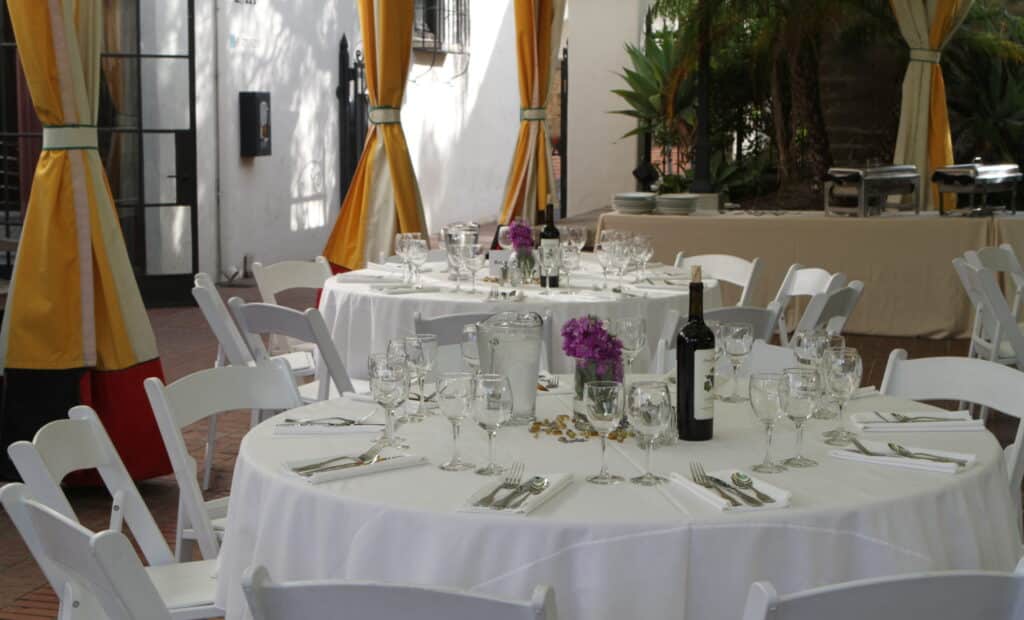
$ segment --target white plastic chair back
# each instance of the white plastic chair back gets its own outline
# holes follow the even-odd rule
[[[329,263],[323,256],[318,256],[312,261],[283,261],[270,265],[264,265],[259,262],[253,262],[253,274],[263,303],[278,304],[276,296],[279,292],[296,288],[320,289],[332,275]]]
[[[274,583],[264,567],[258,566],[247,571],[243,577],[243,588],[254,620],[289,620],[295,618],[338,618],[338,610],[344,609],[345,617],[394,619],[411,618],[425,618],[453,620],[557,620],[554,592],[549,586],[537,586],[530,601],[516,601],[452,590],[378,583],[330,581]]]
[[[1020,369],[1024,369],[1024,334],[1013,316],[1008,303],[999,286],[995,272],[984,267],[976,267],[959,258],[953,260],[953,264],[973,303],[976,307],[976,313],[980,320],[979,334],[972,336],[972,350],[980,353],[991,361],[1014,364]],[[1003,347],[1004,343],[1010,348],[1009,352]]]
[[[443,315],[425,320],[419,312],[415,312],[413,318],[413,329],[415,334],[432,334],[438,337],[438,358],[434,373],[452,372],[465,370],[463,361],[461,348],[463,329],[467,324],[476,324],[489,318],[494,313],[467,313]]]
[[[353,384],[327,328],[324,320],[318,309],[312,308],[301,311],[269,303],[246,303],[238,297],[233,297],[227,302],[257,361],[269,360],[270,356],[261,338],[263,334],[284,336],[299,341],[313,344],[317,349],[321,363],[317,365],[316,376],[318,383],[317,400],[327,400],[330,396],[330,386],[332,381],[338,394],[354,391]],[[330,382],[324,379],[329,376]]]
[[[205,559],[217,558],[219,546],[197,482],[194,462],[189,454],[181,432],[183,428],[217,413],[241,409],[290,409],[302,405],[291,371],[283,360],[273,360],[254,366],[230,366],[204,370],[186,376],[168,385],[157,378],[149,378],[144,381],[144,386],[151,405],[179,487],[180,510],[186,514],[184,520],[179,514],[179,529],[188,526],[194,528],[196,540]]]
[[[705,321],[716,321],[720,323],[746,323],[752,326],[755,339],[770,340],[779,316],[781,306],[775,301],[771,301],[766,308],[762,308],[742,306],[736,306],[705,311],[704,315]]]
[[[69,578],[61,595],[63,611],[62,618],[88,617],[77,613],[83,599],[99,605],[108,620],[170,620],[171,616],[165,604],[126,536],[119,532],[110,530],[95,534],[71,519],[21,493],[16,484],[3,488],[3,503],[8,512],[20,512],[19,520],[29,521],[40,543],[40,548],[47,561]],[[68,600],[72,609],[67,612]],[[13,485],[14,491],[7,490]]]
[[[741,372],[745,374],[768,372],[779,373],[786,369],[801,366],[793,350],[787,347],[773,345],[759,339],[754,342],[750,353]]]
[[[941,573],[921,573],[848,582],[780,596],[770,582],[754,582],[749,590],[743,620],[899,620],[914,618],[933,620],[962,620],[966,619],[1011,620],[1024,617],[1024,572],[1019,565],[1015,574],[975,571],[953,571]]]
[[[205,273],[198,273],[195,277],[192,293],[203,315],[214,334],[219,344],[216,365],[221,367],[225,361],[230,364],[244,365],[251,364],[254,359],[250,350],[209,275]]]
[[[1024,270],[1011,244],[1003,244],[997,247],[987,247],[965,253],[964,258],[970,264],[977,267],[983,267],[997,273],[1007,274],[1008,278],[1006,284],[1008,289],[1013,290],[1013,296],[1010,304],[1011,312],[1015,318],[1019,318],[1024,292]]]
[[[1022,420],[1024,416],[1024,373],[997,363],[978,359],[955,357],[937,357],[908,360],[906,350],[896,349],[890,355],[881,387],[881,394],[914,400],[948,400],[972,403],[1002,412]],[[1015,440],[1004,449],[1005,462],[1009,477],[1010,491],[1017,507],[1016,522],[1020,521],[1021,482],[1024,477],[1024,422],[1018,422]]]
[[[790,333],[787,314],[792,297],[812,297],[819,294],[834,291],[845,285],[847,281],[845,274],[839,272],[832,274],[821,268],[805,267],[795,262],[788,270],[774,299],[780,304],[779,333],[781,344],[788,345]]]
[[[710,254],[687,257],[682,251],[676,255],[675,266],[688,271],[693,266],[701,266],[704,277],[728,282],[742,288],[737,306],[751,306],[754,302],[754,294],[760,285],[761,281],[761,262],[759,258],[755,258],[749,261],[733,255],[717,254]]]
[[[841,334],[849,318],[855,309],[863,290],[863,283],[859,281],[852,281],[845,287],[826,293],[820,293],[812,297],[797,325],[796,331],[824,328],[831,335]]]

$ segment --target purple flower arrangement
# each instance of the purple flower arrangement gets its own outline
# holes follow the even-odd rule
[[[533,249],[533,233],[530,226],[523,222],[518,221],[514,221],[509,224],[509,232],[512,242],[514,250],[518,252],[522,250]]]
[[[563,353],[577,360],[577,371],[578,395],[582,395],[582,382],[596,380],[610,380],[621,381],[623,377],[622,344],[620,340],[609,333],[600,319],[590,315],[569,320],[561,329]]]

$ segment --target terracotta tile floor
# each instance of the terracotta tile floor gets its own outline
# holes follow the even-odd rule
[[[0,513],[0,620],[56,618],[57,600],[6,515]],[[216,343],[197,308],[151,309],[150,316],[156,335],[167,379],[171,380],[210,366],[215,356]],[[879,385],[889,352],[896,347],[906,348],[913,357],[965,354],[965,341],[938,341],[917,339],[850,336],[849,343],[860,350],[865,360],[865,383]],[[207,498],[225,496],[229,490],[233,463],[239,443],[249,425],[249,413],[241,411],[220,415],[214,478]],[[173,478],[167,477],[139,483],[140,490],[170,544],[173,539],[177,494]],[[93,489],[70,489],[68,493],[75,510],[85,526],[98,530],[105,527],[109,519],[109,498],[104,491]],[[200,461],[207,428],[205,422],[189,428],[184,436],[194,456]],[[997,415],[992,422],[993,429],[1005,442],[1012,438],[1015,428],[1013,420]],[[313,303],[312,293],[298,292],[281,300],[289,305],[300,307]],[[248,300],[257,298],[256,288],[232,288],[221,291],[225,297],[239,295]]]

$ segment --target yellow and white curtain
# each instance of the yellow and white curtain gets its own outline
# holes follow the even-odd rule
[[[894,164],[915,164],[922,175],[922,188],[931,188],[930,176],[936,168],[953,164],[953,155],[944,81],[940,63],[942,50],[966,16],[973,0],[890,0],[901,32],[910,49],[910,62],[904,78],[900,120]],[[928,208],[937,206],[938,194],[934,190],[921,192],[926,198]]]
[[[96,125],[100,87],[100,49],[102,38],[102,0],[8,0],[9,13],[34,107],[44,127],[43,150],[35,172],[0,337],[0,367],[33,370],[87,368],[118,371],[158,357],[154,336],[133,274],[98,149]]]
[[[518,73],[520,96],[520,128],[500,214],[500,223],[507,224],[518,217],[535,222],[553,188],[553,172],[551,158],[551,147],[546,115],[547,104],[558,55],[564,16],[565,0],[514,0]]]
[[[380,252],[390,252],[396,232],[427,232],[421,197],[400,120],[400,110],[411,59],[414,0],[357,0],[362,34],[368,95],[370,102],[370,126],[360,161],[342,205],[341,212],[323,253],[333,265],[349,269],[362,268],[367,260],[376,260]]]

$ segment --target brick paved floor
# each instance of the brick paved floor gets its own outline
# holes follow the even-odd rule
[[[5,514],[0,514],[0,620],[23,620],[56,617],[57,600]],[[197,308],[152,309],[150,313],[167,379],[171,380],[210,366],[215,356],[216,343]],[[965,354],[965,341],[937,341],[917,339],[849,336],[849,344],[858,348],[865,359],[865,384],[879,385],[889,353],[895,347],[907,348],[912,357]],[[240,411],[220,415],[213,482],[207,498],[221,497],[228,493],[233,465],[239,444],[249,425],[249,412]],[[177,491],[172,476],[139,483],[143,496],[168,540],[172,544],[176,511]],[[99,489],[70,489],[68,493],[77,515],[86,527],[99,530],[105,527],[109,519],[109,495]],[[193,456],[201,460],[207,425],[203,422],[188,428],[184,435]],[[1012,439],[1016,427],[1011,419],[995,415],[991,427],[1004,442]],[[302,292],[286,296],[281,302],[297,307],[312,304],[312,293]],[[255,288],[233,288],[221,291],[225,297],[239,295],[248,300],[257,299]]]

